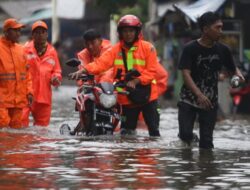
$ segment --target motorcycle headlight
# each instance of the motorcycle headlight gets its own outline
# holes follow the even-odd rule
[[[110,108],[116,104],[117,100],[116,95],[112,94],[112,95],[105,94],[101,94],[100,97],[100,104],[105,108]]]

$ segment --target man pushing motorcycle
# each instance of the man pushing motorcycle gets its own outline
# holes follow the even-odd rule
[[[76,72],[69,74],[72,79],[77,79],[81,74],[86,73],[97,75],[113,67],[113,80],[119,71],[123,77],[134,68],[141,74],[137,77],[133,77],[130,81],[126,81],[126,88],[131,92],[129,96],[122,94],[118,94],[118,101],[122,106],[124,119],[121,124],[121,134],[131,134],[135,130],[140,112],[142,112],[149,131],[149,136],[160,136],[159,127],[159,116],[157,110],[158,91],[155,77],[157,70],[157,64],[158,64],[156,51],[153,45],[146,41],[142,40],[142,32],[141,34],[142,25],[141,21],[135,15],[125,15],[119,20],[117,29],[120,41],[92,62],[87,65],[84,65],[83,68]]]
[[[93,28],[91,28],[84,32],[83,36],[84,44],[85,48],[76,54],[78,58],[81,63],[78,67],[80,71],[85,66],[90,63],[92,62],[99,57],[107,50],[111,47],[111,44],[109,40],[103,39],[102,39],[101,35],[98,31]],[[106,71],[99,74],[100,75],[95,75],[95,79],[94,79],[96,83],[104,82],[108,82],[113,83],[113,77],[112,79],[113,69],[111,68]],[[83,121],[79,120],[81,121],[77,124],[77,126],[76,130],[83,128]],[[76,85],[80,86],[83,84],[83,80],[78,80]]]
[[[103,39],[101,37],[100,33],[98,32],[94,29],[90,29],[86,31],[85,32],[83,36],[85,48],[79,52],[77,54],[78,58],[81,62],[81,66],[80,64],[79,69],[80,71],[86,65],[94,61],[107,50],[110,48],[111,48],[111,44],[109,40]],[[113,71],[112,68],[108,70],[95,76],[95,80],[97,83],[104,82],[113,82],[112,75]]]

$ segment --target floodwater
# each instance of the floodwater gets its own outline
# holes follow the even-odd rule
[[[198,190],[226,189],[239,190],[250,190],[250,126],[249,121],[241,118],[234,121],[226,120],[217,124],[214,136],[214,143],[215,147],[212,151],[206,150],[200,150],[196,143],[190,148],[178,140],[177,135],[178,130],[177,117],[177,110],[173,108],[162,109],[160,127],[162,136],[158,138],[149,138],[146,130],[138,130],[137,136],[123,138],[118,134],[106,137],[75,137],[63,136],[59,134],[60,124],[67,123],[73,126],[77,123],[77,114],[74,110],[74,102],[70,99],[75,93],[76,87],[62,86],[53,94],[54,106],[50,128],[44,128],[33,126],[27,129],[19,130],[4,129],[0,131],[0,189],[16,190],[25,189],[135,189]]]

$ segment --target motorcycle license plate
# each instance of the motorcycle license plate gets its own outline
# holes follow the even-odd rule
[[[104,116],[110,117],[111,116],[115,118],[120,120],[120,115],[119,114],[109,110],[110,111],[96,108],[96,114],[98,114]]]

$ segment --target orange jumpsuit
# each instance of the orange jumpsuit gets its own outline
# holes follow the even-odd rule
[[[28,73],[27,61],[25,58],[24,49],[20,44],[9,42],[5,37],[1,37],[0,40],[0,128],[9,126],[12,128],[22,128],[21,120],[22,112],[22,108],[28,105],[27,98],[27,94],[33,94],[32,88],[32,84],[29,72]]]
[[[81,62],[81,66],[80,64],[79,69],[82,69],[83,67],[91,62],[92,62],[98,57],[93,57],[90,53],[87,48],[85,48],[77,54],[78,58]],[[113,74],[113,70],[112,68],[95,76],[95,80],[97,83],[102,82],[113,82],[113,77],[112,79]],[[101,46],[101,50],[100,55],[101,55],[107,50],[110,48],[111,48],[111,44],[109,40],[107,40],[103,39],[102,42]],[[81,84],[79,83],[78,83],[79,85]]]
[[[127,56],[128,70],[132,68],[137,69],[142,75],[138,77],[142,85],[151,84],[151,90],[150,101],[156,100],[158,97],[158,91],[156,81],[154,80],[157,72],[156,68],[158,63],[157,61],[157,57],[155,48],[148,42],[143,40],[139,40],[134,43],[132,48],[128,49],[124,46],[122,41],[121,41],[114,45],[111,49],[107,50],[104,54],[93,62],[83,67],[90,73],[93,74],[98,74],[112,67],[113,67],[113,78],[115,78],[118,69],[122,69],[122,75],[125,75],[125,69],[122,56],[121,48],[124,48]],[[119,94],[118,97],[118,102],[123,105],[131,105],[132,103],[127,97],[127,95]]]
[[[56,86],[61,85],[56,83],[54,84],[51,83],[51,79],[55,76],[61,81],[62,80],[61,69],[57,53],[53,46],[48,43],[46,53],[40,57],[39,57],[36,50],[34,46],[34,42],[30,40],[25,46],[25,50],[29,65],[31,73],[34,92],[34,101],[32,107],[26,107],[23,111],[23,125],[28,127],[29,123],[29,115],[31,111],[34,119],[34,125],[44,126],[48,126],[50,121],[51,112],[52,98],[52,90],[51,85]]]

